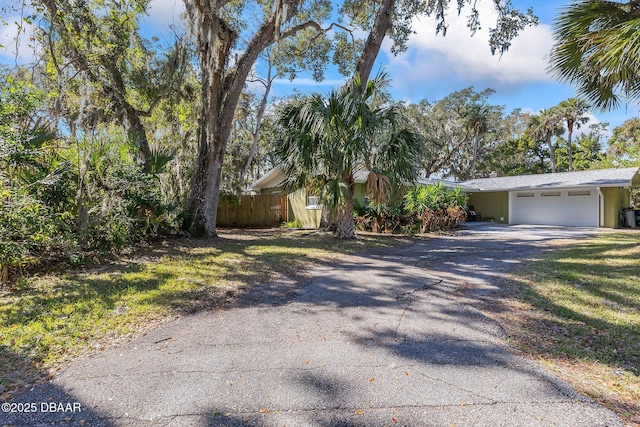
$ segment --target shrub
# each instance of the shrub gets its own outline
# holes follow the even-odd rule
[[[78,251],[76,240],[70,231],[73,224],[73,216],[68,213],[56,213],[47,205],[27,194],[2,190],[0,194],[0,259],[1,281],[7,281],[10,269],[21,269],[26,266],[37,264],[48,259],[52,260],[64,256],[70,256]]]
[[[287,229],[288,228],[302,228],[302,224],[296,219],[292,220],[294,221],[283,222],[281,225],[281,228]]]
[[[407,214],[402,206],[397,206],[381,204],[371,205],[365,207],[358,207],[355,211],[355,224],[357,229],[363,231],[370,231],[378,233],[391,233],[397,231],[398,229],[402,230],[403,234],[416,234],[411,232],[417,220],[415,214]]]
[[[175,207],[164,203],[157,179],[152,175],[144,173],[137,165],[130,165],[115,165],[106,170],[105,177],[96,183],[100,195],[87,202],[91,205],[89,212],[88,246],[92,249],[109,250],[113,249],[118,250],[135,243],[148,240],[160,234],[170,233],[177,228],[179,212]]]
[[[408,211],[417,215],[422,221],[421,233],[427,232],[453,229],[466,220],[466,213],[463,208],[466,204],[467,196],[461,188],[455,188],[451,189],[444,187],[440,182],[435,185],[411,188],[404,197],[405,207]]]
[[[121,164],[107,168],[101,176],[93,175],[86,182],[86,193],[82,200],[83,207],[86,211],[86,228],[80,227],[78,209],[72,196],[75,176],[66,172],[61,174],[59,179],[41,179],[25,186],[7,189],[0,184],[0,281],[8,281],[10,271],[21,271],[40,264],[64,261],[77,262],[87,255],[117,252],[128,246],[174,231],[177,225],[179,210],[163,201],[159,183],[155,176],[144,173],[134,164]]]

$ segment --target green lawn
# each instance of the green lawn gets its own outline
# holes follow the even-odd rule
[[[502,316],[514,346],[537,359],[570,383],[580,391],[595,398],[615,410],[629,423],[640,423],[640,232],[600,232],[596,238],[564,246],[553,247],[545,256],[529,263],[518,273],[516,279],[516,298],[507,303],[508,308]]]
[[[304,266],[374,247],[384,247],[410,242],[409,238],[393,236],[361,236],[359,240],[341,241],[325,234],[273,230],[272,231],[221,232],[218,240],[171,240],[157,244],[127,261],[86,272],[23,278],[16,283],[0,288],[0,398],[25,384],[45,377],[48,370],[55,369],[67,360],[84,353],[95,351],[143,332],[163,321],[182,315],[216,307],[245,289],[274,279],[283,274],[294,276],[305,270]]]

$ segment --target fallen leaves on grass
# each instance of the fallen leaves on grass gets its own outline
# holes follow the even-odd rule
[[[545,366],[570,384],[580,392],[593,398],[617,412],[629,425],[640,425],[640,309],[640,235],[629,233],[602,232],[594,239],[574,242],[564,247],[557,245],[544,257],[528,262],[513,277],[513,281],[506,285],[506,294],[514,298],[503,298],[501,305],[490,310],[506,330],[511,345]]]

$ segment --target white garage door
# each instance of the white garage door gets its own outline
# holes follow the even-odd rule
[[[598,227],[598,195],[595,189],[587,190],[534,191],[515,191],[509,193],[510,203],[510,224],[526,224]]]

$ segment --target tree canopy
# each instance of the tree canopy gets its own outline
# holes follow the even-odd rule
[[[435,31],[446,35],[445,12],[452,6],[448,0],[390,0],[358,2],[347,0],[338,5],[341,19],[337,22],[331,22],[334,4],[329,1],[300,1],[283,0],[265,2],[254,8],[255,18],[250,23],[243,19],[249,11],[251,3],[243,1],[214,3],[184,0],[200,60],[202,78],[201,107],[199,130],[199,153],[190,209],[189,228],[194,235],[215,235],[217,208],[222,179],[222,171],[234,115],[243,86],[252,67],[265,49],[274,46],[282,70],[288,66],[294,76],[296,67],[306,67],[312,70],[314,78],[321,79],[323,68],[332,57],[343,73],[351,72],[352,65],[362,82],[366,83],[383,41],[388,33],[394,42],[393,52],[405,50],[413,18],[421,15],[434,16],[436,21]],[[489,43],[493,51],[502,53],[509,48],[511,40],[527,25],[536,24],[537,20],[531,10],[523,13],[513,8],[510,1],[494,0],[494,5],[498,11],[496,26],[491,32]],[[478,12],[473,0],[457,0],[457,9],[459,14],[465,5],[470,5],[469,26],[473,32],[479,28]],[[358,29],[368,35],[364,41],[357,41],[353,35]]]

